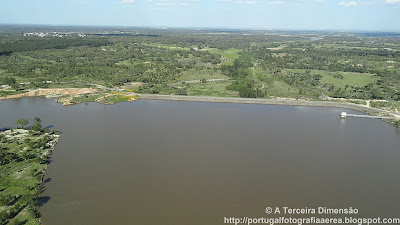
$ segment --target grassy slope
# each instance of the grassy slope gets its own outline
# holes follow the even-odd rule
[[[297,98],[300,97],[299,92],[299,88],[295,86],[291,86],[278,77],[273,75],[267,71],[263,70],[262,68],[256,67],[255,67],[253,71],[253,80],[257,83],[254,85],[258,88],[260,88],[265,91],[267,99],[269,97]]]
[[[350,73],[350,72],[345,73],[345,72],[338,73],[343,76],[343,79],[340,79],[334,78],[332,74],[324,75],[322,79],[321,78],[321,83],[324,83],[333,84],[334,86],[343,88],[347,85],[361,87],[366,85],[370,83],[375,83],[377,79],[371,74]]]
[[[331,72],[323,70],[311,70],[310,74],[312,75],[316,75],[318,74],[323,76],[322,80],[321,78],[321,84],[326,83],[334,85],[334,86],[343,88],[347,85],[346,84],[351,86],[362,87],[370,83],[374,83],[378,80],[377,79],[373,74],[364,73],[342,72]],[[298,69],[285,69],[285,71],[292,72],[304,73],[305,71],[306,70]],[[343,79],[335,78],[334,78],[333,74],[338,74],[343,76]]]
[[[233,65],[235,59],[239,58],[239,54],[237,54],[241,51],[238,49],[231,49],[223,51],[219,49],[215,49],[211,48],[207,50],[212,53],[221,55],[222,56],[227,60],[221,64],[224,65]]]

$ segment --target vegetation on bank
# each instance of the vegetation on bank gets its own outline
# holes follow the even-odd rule
[[[387,122],[398,128],[400,128],[400,120],[386,120]]]
[[[49,162],[50,157],[55,145],[59,138],[58,131],[51,131],[48,129],[43,129],[39,118],[34,119],[32,127],[28,129],[23,128],[28,124],[27,120],[22,118],[17,120],[18,128],[0,132],[0,224],[19,224],[40,225],[40,215],[37,208],[41,204],[39,196],[41,189],[42,178]]]
[[[400,95],[400,38],[375,35],[344,33],[311,33],[307,34],[292,32],[242,31],[185,30],[125,29],[123,35],[115,28],[88,28],[86,33],[69,28],[70,32],[59,34],[63,37],[41,37],[23,36],[20,30],[0,35],[0,97],[38,88],[88,87],[84,84],[94,84],[129,92],[155,94],[221,96],[253,98],[285,98],[309,100],[335,100],[358,103],[371,101],[370,107],[396,110]],[[110,103],[128,100],[126,96],[108,96],[101,98],[95,94],[80,96],[74,96],[70,103],[101,100]],[[54,28],[42,28],[52,34]]]
[[[71,105],[83,103],[88,102],[95,102],[103,104],[115,104],[121,102],[128,102],[136,100],[140,98],[136,95],[132,94],[126,94],[119,92],[113,92],[97,91],[99,92],[80,94],[74,95],[70,95],[62,96],[57,99],[57,102],[60,102],[64,104],[62,105]]]

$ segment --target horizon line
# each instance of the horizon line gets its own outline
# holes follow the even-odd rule
[[[31,23],[33,24],[25,23],[1,23],[0,21],[0,26],[32,26],[55,27],[93,27],[102,28],[100,27],[109,28],[139,28],[162,29],[184,29],[191,30],[195,29],[200,30],[211,30],[216,29],[227,30],[260,31],[313,31],[338,32],[353,33],[360,32],[362,33],[367,32],[371,32],[376,33],[374,32],[395,33],[400,33],[400,30],[390,30],[368,29],[349,29],[329,28],[323,29],[325,28],[255,28],[247,27],[249,28],[237,27],[214,27],[194,26],[190,27],[186,26],[151,26],[129,25],[98,25],[84,24],[80,25],[72,24],[37,24]]]

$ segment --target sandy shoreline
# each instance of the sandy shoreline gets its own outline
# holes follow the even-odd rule
[[[91,88],[53,88],[49,89],[38,89],[15,95],[11,95],[3,97],[0,97],[0,100],[8,99],[12,99],[26,97],[47,96],[51,97],[54,96],[73,95],[90,93],[97,92],[97,89]]]

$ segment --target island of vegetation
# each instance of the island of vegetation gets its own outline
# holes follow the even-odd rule
[[[398,119],[400,115],[400,33],[370,33],[318,32],[211,29],[157,29],[133,28],[67,27],[23,26],[11,26],[3,25],[0,34],[0,99],[29,95],[37,96],[34,91],[41,90],[42,95],[59,97],[59,101],[66,105],[89,101],[110,104],[123,101],[131,101],[145,95],[150,100],[152,95],[175,96],[191,96],[264,99],[280,101],[284,100],[308,102],[324,101],[335,107],[335,103],[361,106],[378,110],[363,110],[368,113],[386,114]],[[72,89],[83,89],[80,93],[70,95]],[[44,93],[45,88],[49,90],[49,94]],[[399,123],[394,119],[393,124]]]
[[[58,131],[51,131],[48,129],[43,129],[41,125],[41,119],[35,117],[33,126],[29,129],[23,128],[28,124],[28,120],[23,118],[16,120],[18,128],[0,132],[0,224],[14,225],[19,224],[40,225],[40,215],[37,209],[41,203],[40,194],[44,175],[52,153],[60,136]]]

